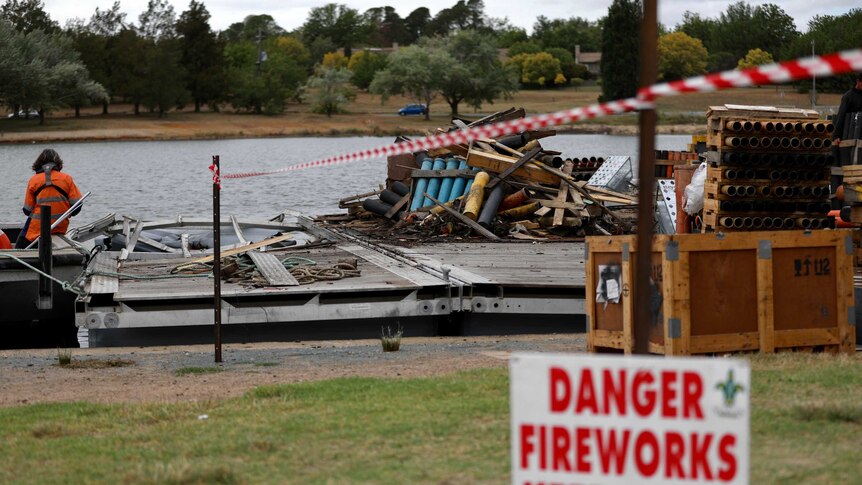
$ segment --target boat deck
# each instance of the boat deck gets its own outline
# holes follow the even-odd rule
[[[372,242],[325,230],[332,245],[305,248],[297,247],[266,252],[279,256],[294,256],[314,260],[319,266],[328,266],[343,260],[357,260],[360,276],[293,286],[262,286],[222,281],[222,324],[243,324],[350,323],[360,321],[374,321],[376,326],[420,318],[462,322],[481,315],[498,317],[507,316],[519,319],[520,325],[530,325],[530,318],[537,320],[538,329],[549,316],[563,317],[582,330],[584,307],[584,248],[582,243],[438,243],[406,248]],[[132,253],[118,266],[121,252],[102,252],[90,263],[89,295],[76,306],[76,325],[96,332],[117,329],[211,326],[213,322],[213,280],[207,276],[170,277],[172,269],[193,260],[180,254]],[[109,276],[117,272],[126,276]]]

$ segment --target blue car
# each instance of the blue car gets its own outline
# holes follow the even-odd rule
[[[423,115],[427,114],[428,110],[425,104],[409,104],[398,110],[398,114],[401,116],[410,115]]]

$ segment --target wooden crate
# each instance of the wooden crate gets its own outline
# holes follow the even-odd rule
[[[853,278],[853,239],[850,230],[823,230],[819,231],[786,231],[656,236],[652,246],[653,318],[650,328],[649,349],[651,353],[670,355],[708,354],[743,351],[772,352],[785,349],[808,350],[813,348],[848,353],[855,352],[855,320]],[[588,347],[590,351],[633,352],[634,282],[636,243],[634,236],[606,237],[587,237],[586,285],[587,289]],[[619,267],[621,295],[618,303],[599,303],[596,298],[601,268],[606,276],[615,274]]]

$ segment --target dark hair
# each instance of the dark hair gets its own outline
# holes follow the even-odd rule
[[[856,80],[858,81],[862,81],[862,71],[861,71],[856,74]]]
[[[36,172],[40,172],[45,164],[52,163],[56,166],[54,170],[62,171],[63,165],[63,160],[54,149],[44,149],[33,164],[32,169]]]

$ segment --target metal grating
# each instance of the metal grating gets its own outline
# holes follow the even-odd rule
[[[658,193],[656,209],[660,233],[665,234],[676,234],[676,221],[677,213],[676,200],[675,181],[672,179],[657,179]]]
[[[611,156],[606,158],[604,162],[588,181],[588,185],[600,187],[605,187],[611,190],[622,192],[626,190],[633,176],[631,157],[623,156]]]

